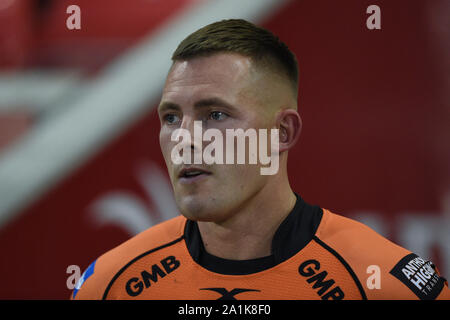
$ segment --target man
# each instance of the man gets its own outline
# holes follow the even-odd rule
[[[161,123],[160,143],[174,191],[176,203],[182,215],[150,228],[100,257],[88,267],[72,295],[74,299],[373,299],[445,299],[450,297],[446,280],[441,277],[433,264],[398,246],[361,224],[307,203],[290,188],[287,172],[288,152],[298,140],[302,124],[297,108],[298,72],[296,58],[282,42],[268,31],[242,20],[224,20],[199,29],[181,42],[172,56],[173,64],[167,77],[158,111]],[[276,141],[261,137],[262,144],[279,164],[278,171],[261,175],[262,163],[223,163],[221,158],[239,149],[228,149],[215,163],[174,161],[174,154],[187,159],[199,154],[211,139],[183,140],[182,134],[198,135],[199,129],[226,135],[232,129],[245,131],[277,129]],[[253,153],[245,148],[245,160]],[[215,156],[221,152],[217,147]]]

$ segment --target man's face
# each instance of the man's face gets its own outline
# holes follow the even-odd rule
[[[273,115],[269,109],[262,105],[261,90],[265,90],[262,77],[252,66],[250,58],[230,53],[221,53],[206,57],[199,57],[174,63],[168,75],[164,88],[158,112],[161,123],[160,136],[160,144],[172,184],[177,205],[183,215],[192,220],[221,222],[244,206],[246,201],[263,188],[269,178],[260,174],[260,165],[248,164],[248,159],[246,155],[246,164],[174,164],[171,156],[173,148],[180,142],[171,140],[172,133],[179,128],[187,129],[194,139],[194,121],[202,121],[202,131],[213,128],[221,131],[225,141],[225,129],[260,129],[269,129],[274,126]],[[207,172],[191,177],[183,176],[183,170],[194,168],[201,169]],[[199,151],[200,147],[204,148],[211,142],[204,142],[192,146],[192,154]]]

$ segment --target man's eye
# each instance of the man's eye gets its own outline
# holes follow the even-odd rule
[[[174,114],[168,114],[163,117],[163,118],[165,122],[169,124],[173,124],[177,122],[179,120],[178,116],[177,116]]]
[[[214,111],[210,113],[210,119],[218,121],[223,120],[224,120],[228,115],[222,112],[218,111]]]

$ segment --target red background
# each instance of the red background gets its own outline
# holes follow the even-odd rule
[[[299,110],[304,123],[300,143],[290,155],[289,170],[292,187],[308,201],[344,215],[357,217],[360,212],[370,211],[383,225],[389,238],[398,242],[402,215],[412,213],[446,223],[442,201],[449,189],[448,100],[442,90],[447,74],[433,38],[429,14],[440,1],[291,1],[260,23],[274,32],[297,54],[300,66],[300,85]],[[66,286],[67,266],[78,265],[83,269],[101,254],[129,238],[131,234],[118,224],[99,225],[93,222],[92,204],[101,197],[118,190],[137,196],[148,210],[155,212],[154,199],[150,199],[137,177],[140,168],[154,162],[165,172],[158,141],[159,122],[154,111],[149,111],[120,136],[74,170],[41,198],[0,228],[1,274],[0,298],[50,299],[67,299],[71,293]],[[35,12],[32,5],[7,18],[22,26],[16,51],[21,52],[26,49],[27,55],[3,54],[0,62],[6,68],[26,69],[35,66],[54,67],[77,66],[92,75],[178,10],[182,10],[188,1],[160,1],[148,10],[136,10],[132,3],[143,5],[149,1],[109,1],[106,10],[103,1],[56,1],[44,11],[45,19],[36,17],[36,28],[27,29],[25,16]],[[65,28],[66,6],[77,3],[83,11],[82,32],[74,33]],[[366,29],[366,7],[377,3],[382,9],[382,30]],[[450,268],[444,259],[449,253],[445,243],[432,240],[431,257],[444,273]],[[0,29],[4,37],[12,30],[3,28],[12,24],[1,15]],[[155,106],[159,101],[149,101],[149,106]]]

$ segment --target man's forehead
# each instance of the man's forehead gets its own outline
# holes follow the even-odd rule
[[[218,53],[213,55],[196,57],[187,60],[175,61],[168,75],[167,84],[183,81],[203,82],[218,82],[235,81],[247,78],[251,67],[251,59],[242,55],[231,53]]]
[[[219,53],[209,56],[203,56],[175,62],[170,71],[163,90],[161,101],[173,102],[179,105],[193,105],[196,101],[213,97],[218,97],[235,106],[252,105],[259,108],[263,106],[277,107],[282,104],[288,105],[293,103],[288,99],[291,95],[291,89],[282,78],[275,76],[265,68],[255,65],[249,57],[233,53]]]

